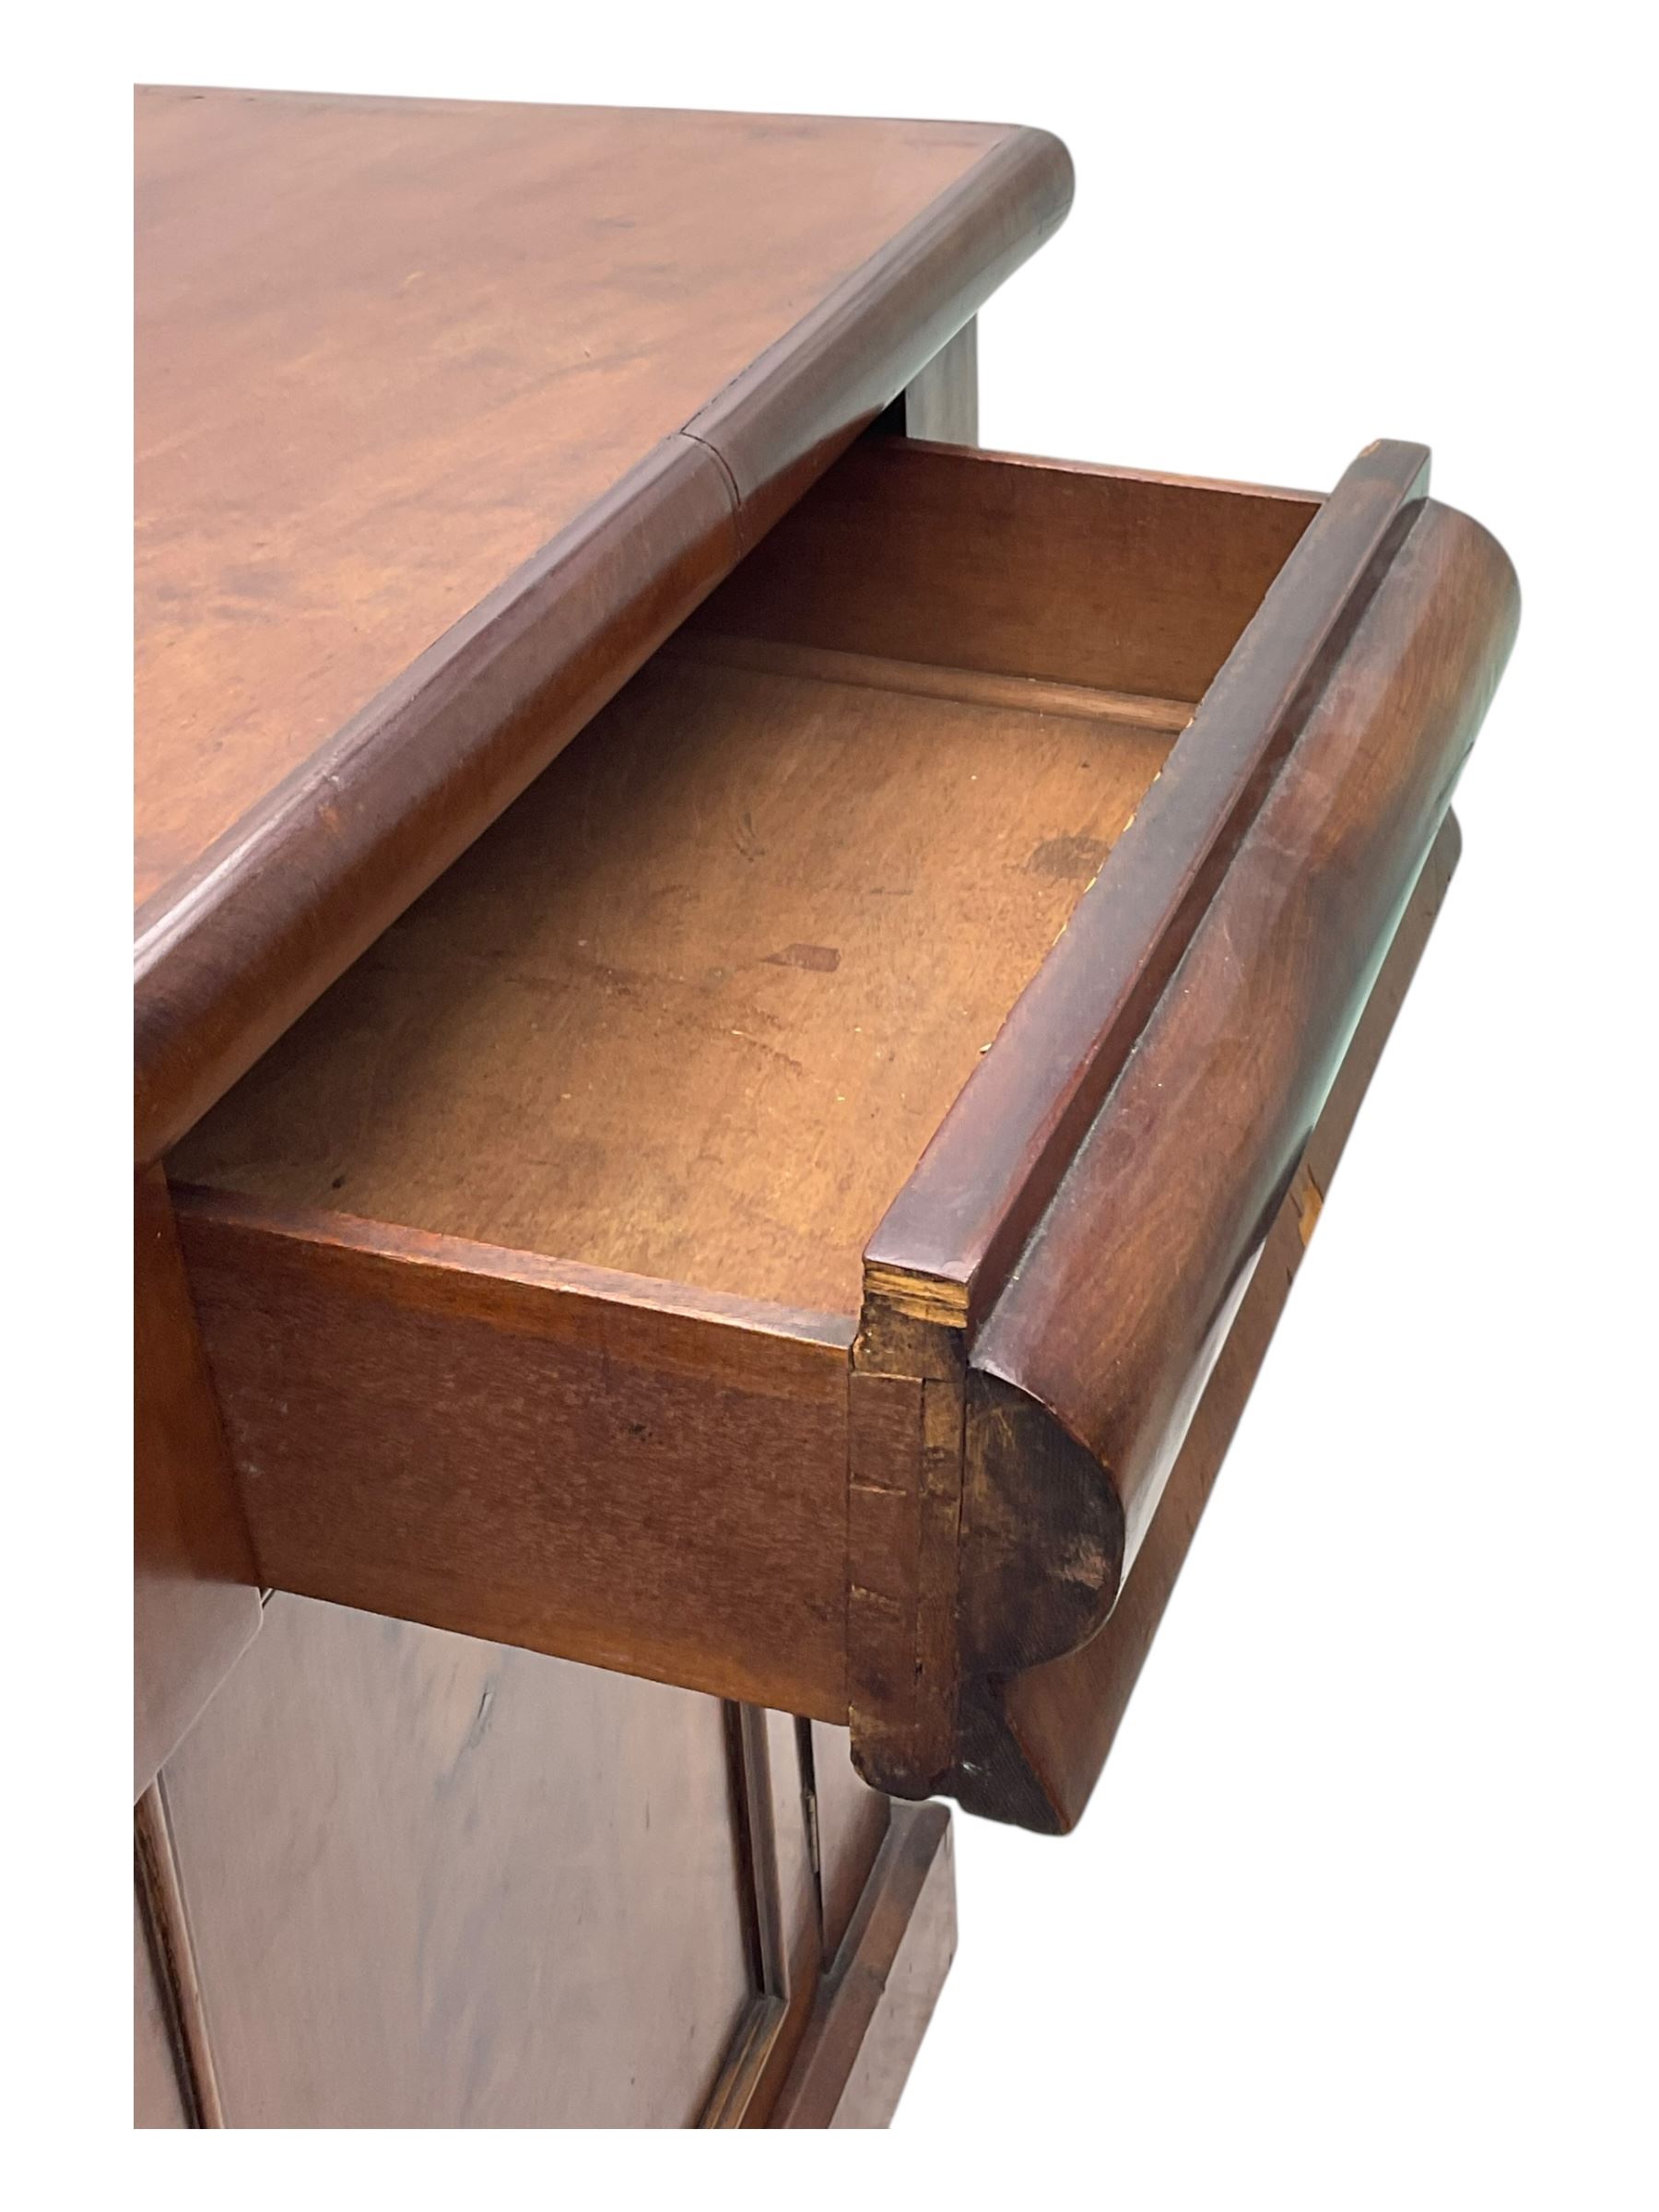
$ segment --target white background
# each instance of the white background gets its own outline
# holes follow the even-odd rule
[[[123,1772],[120,1640],[94,1665],[63,1624],[95,1602],[98,1542],[119,1629],[122,1393],[90,1388],[76,1313],[112,1329],[111,1375],[121,1377],[125,1049],[120,1013],[125,815],[66,854],[57,832],[122,771],[124,664],[94,665],[71,577],[120,636],[124,417],[124,189],[128,77],[539,100],[956,116],[1041,123],[1066,138],[1078,171],[1070,221],[981,318],[982,441],[1032,452],[1320,488],[1379,434],[1432,443],[1438,496],[1479,516],[1508,546],[1525,594],[1520,645],[1461,791],[1465,861],[1345,1159],[1288,1315],[1083,1830],[1058,1844],[959,1820],[960,1954],[888,2140],[723,2153],[607,2146],[606,2190],[743,2186],[714,2157],[759,2159],[748,2185],[807,2194],[867,2187],[1139,2206],[1653,2205],[1655,1450],[1653,1442],[1653,527],[1651,117],[1634,8],[928,6],[137,8],[20,64],[12,84],[18,280],[37,279],[15,469],[38,505],[16,592],[12,675],[41,688],[15,733],[42,787],[25,800],[19,1005],[18,1248],[40,1253],[40,1341],[19,1392],[21,1559],[44,1613],[17,1665],[17,1756],[32,1783],[14,1829],[47,1844],[69,1900],[15,1916],[44,1944],[39,2000],[17,1998],[37,2077],[27,2105],[90,2176],[99,2120],[124,2124],[124,1926],[104,1912],[120,1818],[94,1749],[113,1704],[111,1771]],[[418,2204],[492,2188],[535,2198],[600,2186],[592,2146],[547,2139],[228,2143],[184,2172],[178,2146],[121,2139],[122,2186],[146,2201],[345,2199],[371,2179]],[[116,898],[76,979],[33,954],[94,918],[107,877]],[[110,1000],[107,1043],[79,1012]]]

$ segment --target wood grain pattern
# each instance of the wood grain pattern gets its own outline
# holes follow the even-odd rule
[[[165,1182],[154,1170],[135,1185],[134,1603],[135,1798],[142,1793],[261,1623],[256,1575],[200,1341]]]
[[[999,128],[147,88],[138,92],[139,902],[164,887],[458,619],[597,500],[1005,138]]]
[[[796,1712],[843,1720],[847,1324],[380,1226],[184,1193],[179,1202],[191,1273],[261,1573],[275,1587]]]
[[[1071,190],[1065,151],[1041,134],[993,126],[853,123],[160,90],[139,97],[139,1159],[161,1152],[479,831],[1062,217]]]
[[[798,1307],[855,1312],[865,1242],[1165,759],[1170,730],[1045,713],[1046,698],[960,698],[888,689],[863,662],[836,681],[821,657],[757,668],[670,653],[653,663],[173,1154],[170,1168],[182,1180]]]
[[[860,1900],[842,1947],[818,1997],[797,2066],[774,2117],[774,2124],[789,2127],[882,2128],[889,2123],[951,1961],[957,1942],[950,1817],[944,1807],[897,1806],[874,1873]]]
[[[278,1596],[259,1640],[168,1767],[164,1783],[228,2123],[231,2126],[685,2125],[700,2116],[753,1986],[722,1707],[713,1701],[412,1626]]]
[[[976,1721],[986,1735],[976,1762],[1003,1780],[1018,1766],[1041,1778],[1039,1796],[1068,1829],[1080,1818],[1107,1758],[1299,1269],[1361,1102],[1443,902],[1461,847],[1456,819],[1448,814],[1413,892],[1335,1082],[1271,1229],[1135,1560],[1105,1629],[1077,1652],[992,1686]],[[964,1800],[972,1805],[978,1791],[973,1776],[964,1776]]]

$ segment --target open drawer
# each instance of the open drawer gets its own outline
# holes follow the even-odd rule
[[[1429,500],[1420,447],[1369,448],[1327,500],[870,439],[851,453],[482,839],[266,1056],[171,1157],[184,1249],[262,1577],[272,1585],[841,1723],[869,1779],[1047,1830],[1071,1825],[1088,1795],[1455,853],[1447,802],[1511,643],[1517,597],[1506,558],[1479,527]]]

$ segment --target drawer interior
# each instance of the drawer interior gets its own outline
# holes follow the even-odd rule
[[[451,870],[262,1061],[172,1156],[175,1180],[834,1314],[857,1312],[863,1246],[1009,1009],[1085,893],[1318,503],[1312,499],[871,440],[849,456]]]

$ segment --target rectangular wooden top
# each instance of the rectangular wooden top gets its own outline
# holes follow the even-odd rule
[[[1000,126],[510,106],[166,88],[138,94],[136,952],[139,1159],[163,1150],[487,824],[1064,216],[1071,190],[1065,151],[1043,133]]]

